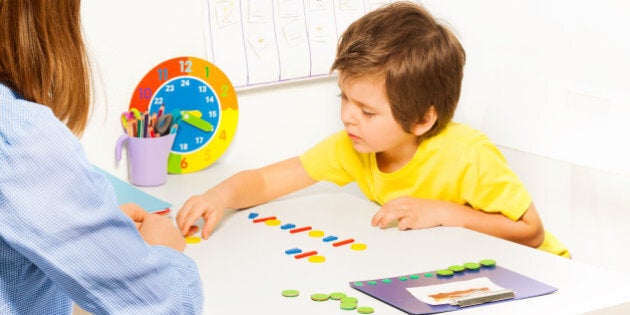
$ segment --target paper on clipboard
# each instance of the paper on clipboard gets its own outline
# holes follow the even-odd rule
[[[474,278],[474,279],[423,286],[406,288],[408,292],[418,299],[425,303],[432,305],[452,304],[452,301],[461,298],[481,293],[487,293],[497,291],[502,291],[506,289],[496,284],[486,277]]]

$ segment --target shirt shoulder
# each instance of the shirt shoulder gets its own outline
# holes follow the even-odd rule
[[[447,144],[456,146],[461,148],[473,146],[481,143],[490,142],[489,138],[483,133],[465,124],[451,122],[442,132],[425,141],[432,142],[440,146]]]
[[[318,180],[324,180],[333,182],[339,185],[344,185],[355,179],[353,174],[355,173],[357,167],[363,164],[367,159],[367,155],[360,154],[355,151],[350,140],[345,131],[339,131],[326,138],[305,152],[299,157],[302,165],[311,178]]]
[[[27,132],[32,129],[44,126],[48,128],[66,128],[54,115],[51,109],[45,106],[25,100],[4,85],[0,84],[0,134],[5,142],[9,141],[19,135],[23,132]]]

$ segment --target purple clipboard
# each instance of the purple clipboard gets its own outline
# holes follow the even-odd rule
[[[553,293],[558,289],[548,285],[499,266],[482,267],[477,270],[467,270],[445,277],[436,275],[437,271],[433,271],[410,275],[405,275],[387,278],[356,281],[350,282],[351,287],[384,302],[409,314],[430,314],[453,311],[463,308],[459,306],[450,304],[432,305],[423,302],[412,295],[407,288],[435,285],[450,282],[469,280],[486,277],[498,286],[514,291],[514,299],[523,299]],[[491,303],[510,301],[508,299]],[[479,304],[471,307],[477,307],[485,304]]]

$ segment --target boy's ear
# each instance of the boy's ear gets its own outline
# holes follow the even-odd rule
[[[438,116],[437,112],[434,106],[432,104],[426,112],[424,116],[422,121],[416,124],[412,128],[412,133],[417,136],[421,136],[427,132],[433,127],[437,120]]]

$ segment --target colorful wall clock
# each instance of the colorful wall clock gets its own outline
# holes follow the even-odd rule
[[[134,90],[129,109],[135,108],[142,112],[148,112],[150,116],[154,114],[170,114],[178,118],[172,127],[177,133],[169,156],[168,167],[168,173],[181,174],[195,172],[206,168],[216,161],[226,150],[231,142],[236,130],[238,119],[238,107],[236,93],[232,84],[225,74],[213,64],[203,59],[185,56],[167,60],[157,65],[146,74]]]

